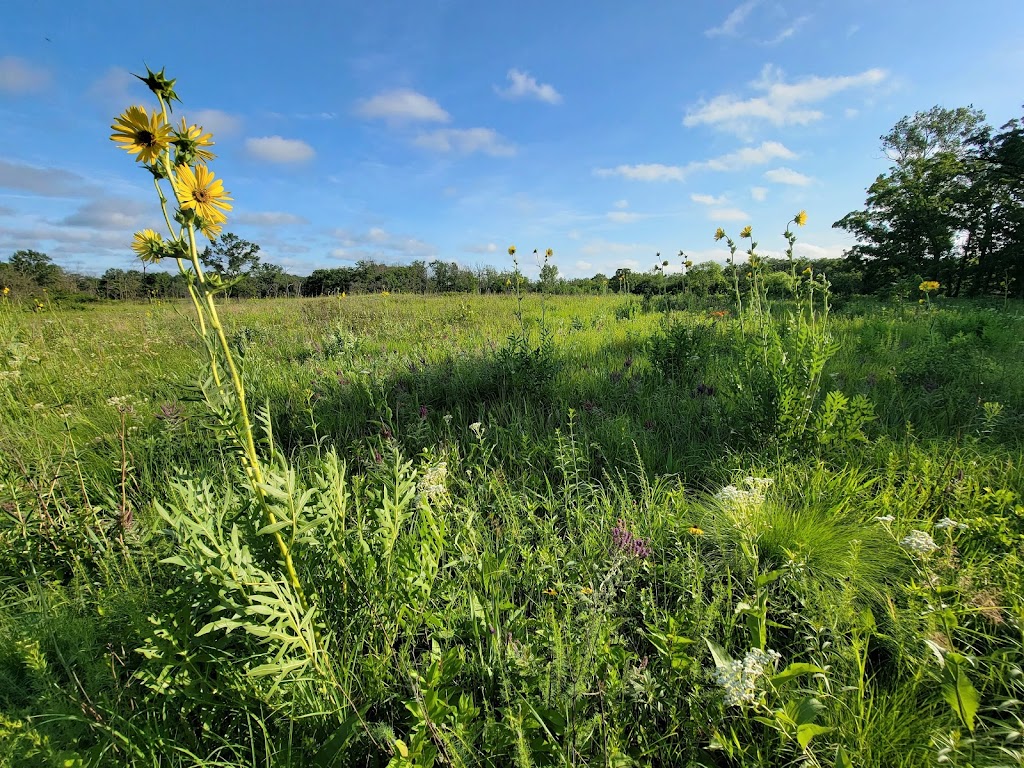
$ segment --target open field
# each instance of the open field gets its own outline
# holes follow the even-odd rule
[[[12,766],[103,765],[714,765],[927,766],[1024,764],[1019,699],[1024,699],[1024,467],[1024,305],[950,300],[904,306],[852,299],[801,336],[781,301],[772,320],[742,327],[727,303],[666,312],[620,296],[369,296],[225,302],[221,309],[263,443],[267,491],[295,564],[285,570],[240,469],[237,448],[209,403],[211,387],[188,301],[29,312],[0,304],[0,589],[0,760]]]

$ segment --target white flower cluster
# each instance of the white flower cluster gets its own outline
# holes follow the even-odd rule
[[[760,678],[774,671],[781,658],[780,654],[773,650],[763,651],[759,649],[750,649],[742,660],[733,660],[722,666],[717,667],[715,673],[715,682],[725,690],[725,706],[741,706],[754,703],[757,699],[757,685]]]
[[[949,529],[964,530],[969,527],[965,524],[955,521],[948,517],[944,517],[933,525],[933,529],[938,530]]]
[[[734,485],[729,485],[723,488],[716,494],[715,498],[722,503],[733,506],[756,506],[764,501],[768,489],[773,483],[772,478],[745,477],[741,483],[742,487]]]
[[[914,530],[901,540],[900,544],[905,548],[920,555],[927,555],[939,548],[930,535],[924,531]]]
[[[443,499],[447,493],[446,481],[448,472],[445,461],[427,468],[420,476],[417,490],[423,499],[429,503]]]

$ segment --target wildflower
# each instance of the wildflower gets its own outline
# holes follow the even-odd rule
[[[447,494],[446,482],[448,471],[445,461],[430,467],[421,474],[417,489],[423,499],[429,502],[434,502],[445,498]]]
[[[809,266],[803,270],[803,274],[810,275],[812,274],[812,268]]]
[[[704,535],[704,530],[697,526],[691,526],[688,531],[691,535],[696,536],[700,536]]]
[[[926,531],[914,530],[901,540],[900,544],[905,548],[922,556],[927,555],[939,548],[931,537]]]
[[[545,253],[545,257],[549,259],[553,257],[553,249],[549,248],[548,248]]]
[[[163,151],[169,147],[172,135],[170,126],[166,123],[162,112],[155,112],[150,116],[144,106],[131,106],[121,115],[117,117],[111,128],[114,132],[109,138],[130,154],[135,153],[136,160],[147,164],[155,162]]]
[[[453,415],[449,413],[444,415],[443,420],[446,426],[450,426],[451,422],[453,419]]]
[[[692,260],[685,260],[684,265],[687,269],[692,268],[693,264]]]
[[[145,229],[134,234],[132,245],[132,249],[143,262],[150,263],[156,263],[166,254],[166,250],[163,238],[160,234],[150,229]]]
[[[649,558],[652,553],[649,541],[630,532],[624,520],[619,519],[616,526],[612,532],[612,543],[616,549],[628,555],[641,559]]]
[[[428,409],[426,405],[421,405],[419,409],[419,414],[421,419],[426,419],[428,415]]]
[[[514,256],[516,252],[516,248],[514,245],[510,245],[508,249],[508,253],[510,256]]]
[[[180,129],[175,131],[175,138],[172,143],[176,147],[175,165],[191,165],[197,160],[208,162],[216,157],[207,147],[213,146],[212,134],[204,133],[202,127],[195,125],[188,126],[182,117]]]
[[[550,596],[555,596],[559,593],[553,588],[548,588],[543,590],[543,594]]]
[[[940,283],[937,281],[923,281],[919,286],[919,290],[928,293],[935,291],[940,287]]]
[[[718,667],[714,676],[715,682],[725,690],[724,703],[728,706],[741,706],[756,703],[758,695],[758,680],[775,670],[782,655],[773,650],[763,651],[759,649],[752,649],[747,652],[742,660],[732,660]]]
[[[590,595],[594,592],[593,588],[589,586],[584,586],[580,591],[582,595]]]
[[[744,487],[740,488],[734,485],[729,485],[721,489],[715,496],[718,501],[728,506],[740,507],[745,506],[755,506],[763,502],[767,494],[767,490],[774,482],[769,478],[762,478],[746,477],[742,483]]]
[[[2,290],[2,294],[6,297],[10,294],[10,289],[8,286],[4,286]]]
[[[715,230],[714,239],[716,242],[721,240],[721,239],[725,238],[726,234],[723,228],[720,227]]]
[[[740,238],[748,238],[752,237],[752,225],[748,225],[742,229],[740,233]]]
[[[793,220],[797,225],[803,227],[806,223],[807,219],[807,215],[805,210],[800,210],[795,216]]]
[[[382,290],[381,295],[385,297],[390,296],[390,292],[389,291],[385,289],[386,290]]]
[[[945,517],[934,524],[933,529],[937,530],[950,529],[962,530],[967,529],[967,525],[953,520],[949,517]]]
[[[480,421],[469,424],[469,429],[476,435],[477,439],[482,439],[485,429]]]
[[[182,209],[191,211],[203,220],[207,227],[218,225],[227,220],[224,211],[232,210],[232,205],[226,201],[232,200],[223,189],[223,181],[215,178],[213,173],[204,165],[197,165],[194,170],[188,166],[183,166],[178,169],[177,177],[172,181]]]

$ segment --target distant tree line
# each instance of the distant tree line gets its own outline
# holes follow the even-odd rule
[[[901,119],[881,140],[881,148],[893,164],[869,186],[864,209],[849,213],[832,226],[854,234],[859,242],[846,253],[850,262],[862,269],[864,291],[885,293],[922,279],[937,280],[950,296],[1001,293],[1024,295],[1024,126],[1019,119],[1011,120],[996,131],[985,122],[985,113],[972,107],[949,109],[938,107]]]

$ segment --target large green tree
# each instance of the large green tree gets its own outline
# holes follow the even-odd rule
[[[260,262],[259,245],[243,239],[233,233],[227,232],[215,240],[200,253],[200,260],[205,267],[214,271],[225,282],[236,281],[240,280],[249,274]]]

